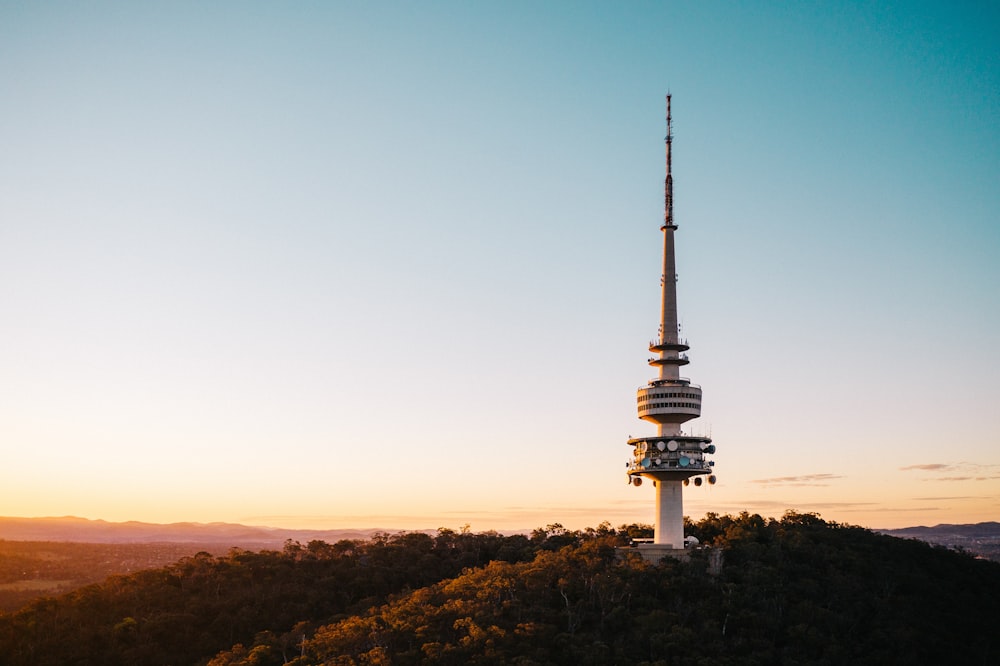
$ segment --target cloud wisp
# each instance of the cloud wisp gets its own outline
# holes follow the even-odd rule
[[[927,477],[921,480],[928,481],[984,481],[1000,479],[1000,465],[972,463],[968,461],[948,464],[938,463],[918,464],[901,467],[899,471],[918,471],[950,474],[946,476],[939,476]]]
[[[930,464],[923,464],[911,465],[899,468],[902,471],[920,470],[923,471],[936,471],[949,469],[953,466],[951,465],[936,463]]]
[[[828,473],[813,474],[759,479],[750,481],[753,483],[772,486],[794,486],[798,487],[807,486],[828,486],[827,481],[843,478],[842,476]]]

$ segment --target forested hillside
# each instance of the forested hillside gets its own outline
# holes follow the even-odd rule
[[[381,535],[371,541],[288,543],[282,552],[233,551],[221,558],[202,553],[165,568],[116,577],[58,598],[39,601],[12,615],[0,617],[0,664],[252,665],[290,664],[595,664],[996,663],[1000,657],[1000,565],[924,544],[825,522],[814,515],[790,513],[778,521],[744,513],[737,517],[710,515],[686,530],[724,553],[724,566],[716,576],[708,573],[709,548],[694,550],[688,562],[669,560],[650,566],[624,545],[642,530],[636,526],[570,532],[554,524],[529,536],[459,533]]]

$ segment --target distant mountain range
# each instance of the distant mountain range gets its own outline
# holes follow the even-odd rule
[[[376,533],[395,530],[368,529],[314,530],[302,530],[252,526],[228,523],[193,523],[189,522],[158,524],[132,521],[119,523],[68,516],[34,518],[0,517],[0,539],[14,541],[54,541],[100,543],[184,543],[225,544],[244,547],[267,547],[282,546],[288,539],[304,544],[315,539],[331,543],[344,539],[367,539]]]
[[[1000,522],[991,521],[974,524],[940,524],[932,527],[920,526],[888,530],[884,529],[873,531],[897,537],[916,539],[933,544],[966,551],[1000,563]]]
[[[974,524],[940,524],[932,527],[920,526],[887,530],[874,530],[880,533],[903,537],[913,537],[923,539],[930,537],[946,537],[957,536],[965,538],[1000,538],[1000,522],[991,521]]]

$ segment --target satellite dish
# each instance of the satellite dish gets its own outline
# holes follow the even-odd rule
[[[688,466],[690,462],[689,458],[685,456],[680,456],[679,461],[680,466],[684,467]]]
[[[648,459],[644,459],[640,462],[643,468],[648,468],[650,465],[650,460]]]
[[[700,477],[696,477],[694,481],[695,485],[697,486],[701,486],[702,484],[702,478]]]
[[[647,450],[648,444],[644,441],[639,444],[638,448],[641,453],[645,453]]]
[[[642,481],[643,482],[641,477],[634,477],[632,480],[632,484],[637,487],[642,485]]]
[[[699,448],[704,451],[707,447],[708,445],[707,443],[703,441],[704,442],[699,442]]]
[[[714,485],[717,481],[717,477],[714,475],[710,475],[708,478],[708,483]]]
[[[665,448],[666,446],[664,442],[662,441],[657,441],[656,444],[656,448],[660,451],[662,452]]]
[[[658,457],[653,459],[653,463],[658,466],[659,465],[661,464],[662,459]]]
[[[678,444],[675,440],[671,440],[667,443],[667,447],[669,451],[676,451],[678,448]]]
[[[716,452],[716,448],[714,444],[709,444],[706,449],[706,450],[709,454],[713,454]]]

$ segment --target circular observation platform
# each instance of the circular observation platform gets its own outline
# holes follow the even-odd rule
[[[639,418],[654,423],[682,423],[700,416],[702,393],[700,386],[692,385],[686,380],[673,380],[664,382],[652,383],[637,390],[637,408]]]
[[[649,352],[658,353],[666,351],[684,352],[689,350],[690,348],[686,340],[676,339],[670,339],[665,338],[650,341],[649,346]]]
[[[689,357],[685,354],[678,354],[677,356],[671,357],[652,357],[648,359],[648,364],[652,366],[656,366],[673,365],[680,366],[689,364]]]

